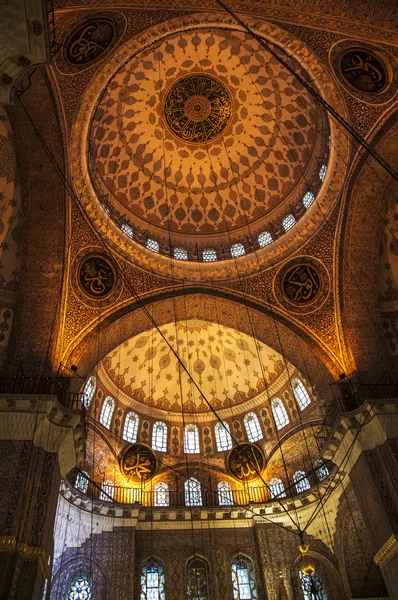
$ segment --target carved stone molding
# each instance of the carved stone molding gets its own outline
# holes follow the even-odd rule
[[[374,558],[375,563],[381,568],[388,564],[393,557],[398,553],[398,534],[392,534],[391,536],[383,546],[376,554]]]

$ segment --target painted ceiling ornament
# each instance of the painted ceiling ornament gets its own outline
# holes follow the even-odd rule
[[[84,66],[97,60],[104,51],[112,45],[116,36],[116,24],[114,20],[108,17],[98,17],[87,20],[80,24],[72,33],[67,41],[64,56],[67,61],[75,66]]]
[[[382,93],[390,83],[390,69],[384,58],[377,53],[364,47],[351,47],[343,51],[340,56],[339,63],[340,72],[345,82],[357,91],[373,94],[378,93]]]
[[[91,299],[98,300],[102,300],[108,297],[114,289],[116,281],[116,274],[113,266],[110,261],[101,255],[94,254],[86,257],[82,260],[79,266],[77,276],[79,286],[83,293]]]
[[[170,132],[179,139],[190,144],[204,144],[215,140],[224,133],[230,122],[233,111],[233,103],[228,89],[221,81],[210,75],[203,73],[198,73],[183,77],[174,83],[166,93],[163,110],[166,124]]]
[[[306,256],[302,256],[287,262],[279,271],[274,281],[274,292],[279,302],[291,311],[296,309],[297,312],[312,312],[320,307],[324,302],[328,294],[329,288],[329,278],[326,269],[322,263],[312,257]]]
[[[154,476],[156,472],[158,464],[157,456],[151,447],[146,444],[141,442],[138,442],[126,447],[122,453],[119,462],[121,472],[128,481],[134,483],[140,483],[151,480]]]
[[[265,456],[261,448],[254,444],[247,442],[236,444],[228,453],[226,461],[228,470],[232,476],[241,481],[252,481],[258,478],[261,474],[265,467],[266,461]]]

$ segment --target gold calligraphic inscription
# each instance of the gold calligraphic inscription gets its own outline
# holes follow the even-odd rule
[[[390,82],[389,70],[387,64],[375,53],[365,48],[349,48],[342,53],[339,59],[339,66],[340,72],[345,81],[357,91],[372,94],[382,93],[388,86]]]
[[[308,264],[298,264],[287,270],[283,277],[282,286],[283,293],[290,302],[300,306],[304,306],[312,303],[318,298],[322,287],[321,278],[318,271],[312,266]]]
[[[111,45],[115,37],[115,23],[110,19],[105,17],[90,20],[85,22],[74,31],[67,43],[66,54],[67,60],[74,65],[84,65],[96,59],[99,55],[103,53],[105,49]]]
[[[251,481],[258,478],[261,474],[265,466],[265,458],[264,454],[260,448],[254,444],[244,442],[237,445],[231,449],[227,457],[227,466],[231,474],[237,479],[241,481]]]
[[[81,263],[78,270],[78,279],[79,285],[83,292],[90,298],[102,300],[110,295],[114,288],[116,279],[114,270],[110,262],[101,255],[93,255],[84,259]]]
[[[194,144],[200,144],[215,140],[224,132],[228,125],[232,116],[233,110],[232,100],[228,90],[223,83],[210,75],[202,74],[192,74],[180,79],[171,86],[166,95],[163,108],[165,121],[170,132],[182,141]]]
[[[139,483],[152,479],[156,472],[158,463],[156,454],[151,447],[143,443],[136,443],[127,447],[123,452],[120,459],[120,468],[122,473],[129,482]]]

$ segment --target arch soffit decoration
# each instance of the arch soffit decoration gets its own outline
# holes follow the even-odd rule
[[[311,338],[304,336],[302,331],[297,333],[287,324],[276,319],[258,305],[249,307],[241,299],[221,293],[212,296],[206,291],[193,291],[188,294],[184,294],[163,298],[152,298],[148,300],[152,317],[159,326],[172,322],[176,318],[180,320],[190,319],[217,320],[220,324],[231,327],[231,315],[234,315],[233,325],[235,329],[250,336],[254,336],[260,341],[268,345],[283,356],[298,369],[303,376],[314,384],[317,394],[326,394],[329,384],[339,373],[340,366],[329,357]],[[103,358],[117,346],[132,337],[148,330],[153,326],[148,317],[144,316],[139,306],[130,304],[111,315],[100,324],[82,337],[63,359],[65,364],[76,364],[81,374],[89,374]]]
[[[388,192],[393,179],[373,159],[361,153],[346,185],[346,196],[340,213],[339,234],[342,243],[337,245],[336,262],[338,266],[335,288],[339,295],[343,334],[357,372],[362,373],[373,379],[385,372],[390,359],[382,340],[380,310],[378,299],[378,277],[379,249],[384,217],[388,203]],[[375,149],[394,169],[398,168],[398,113],[388,114],[378,128],[373,137],[378,142]]]
[[[197,14],[171,20],[151,28],[131,39],[118,49],[109,61],[98,71],[80,102],[80,107],[73,125],[70,140],[70,154],[71,168],[77,191],[88,215],[92,221],[96,223],[101,234],[115,248],[132,262],[153,270],[156,259],[156,270],[165,275],[169,274],[170,258],[161,255],[157,255],[132,240],[126,241],[116,225],[110,224],[96,197],[93,186],[87,182],[87,168],[86,141],[89,129],[91,115],[106,84],[113,75],[131,56],[167,35],[194,27],[219,27],[238,29],[235,22],[224,14]],[[291,229],[272,244],[258,251],[255,261],[250,255],[239,258],[241,275],[249,273],[259,265],[268,267],[283,259],[303,245],[303,241],[312,236],[324,223],[324,216],[328,214],[337,201],[344,177],[349,148],[347,140],[343,133],[330,121],[332,144],[327,175],[316,201],[300,220],[299,226]],[[285,48],[308,73],[324,97],[341,114],[346,116],[347,112],[342,96],[327,69],[303,43],[273,24],[262,22],[258,19],[248,18],[247,22],[255,31],[272,42]],[[229,277],[229,265],[224,260],[217,263],[201,263],[175,264],[172,276],[187,279],[203,279],[205,273],[209,279],[224,279]]]

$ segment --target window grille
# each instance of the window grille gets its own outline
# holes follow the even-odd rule
[[[257,594],[254,570],[253,568],[253,564],[250,558],[241,554],[239,554],[233,558],[231,564],[231,571],[233,587],[233,592],[234,600],[257,600]]]
[[[134,235],[132,227],[126,223],[123,223],[121,226],[121,230],[129,237],[132,239],[133,239]]]
[[[218,497],[218,502],[220,506],[230,506],[234,504],[233,497],[233,493],[231,488],[231,484],[228,482],[219,482],[217,487]]]
[[[152,432],[152,446],[154,450],[161,452],[167,452],[167,425],[163,422],[159,421],[154,424]]]
[[[185,502],[186,506],[202,506],[202,496],[201,487],[199,481],[194,478],[190,478],[185,481],[184,485],[185,491]]]
[[[311,486],[310,485],[309,481],[304,471],[298,471],[293,475],[293,479],[297,493],[300,493],[304,491],[309,490]]]
[[[314,201],[315,197],[314,193],[310,191],[307,191],[303,198],[303,205],[308,209]]]
[[[296,220],[293,214],[289,214],[283,219],[282,224],[286,232],[292,228],[296,223]]]
[[[270,495],[271,499],[275,498],[279,498],[286,497],[286,494],[282,480],[276,478],[272,478],[274,479],[270,480],[269,485]]]
[[[209,591],[209,569],[207,561],[200,557],[195,556],[188,561],[187,568],[187,582],[186,597],[190,599],[201,600],[210,600]]]
[[[88,485],[88,481],[87,477],[88,475],[86,471],[81,472],[83,473],[77,473],[75,484],[75,488],[83,492],[83,493],[87,493]]]
[[[142,563],[141,574],[141,589],[140,600],[165,600],[165,581],[164,566],[161,560],[154,557],[150,557]]]
[[[319,178],[323,183],[324,181],[326,176],[327,168],[327,164],[326,166],[325,164],[321,166],[319,173]]]
[[[89,377],[89,378],[86,382],[85,386],[84,387],[82,400],[85,408],[88,409],[90,405],[96,389],[96,379],[94,375],[93,375]]]
[[[232,440],[228,423],[224,422],[222,423],[217,423],[215,426],[215,434],[217,449],[218,451],[222,451],[229,450],[232,446]]]
[[[114,487],[112,481],[108,480],[108,481],[102,483],[101,485],[101,489],[99,499],[103,501],[105,501],[112,502],[114,498]]]
[[[169,506],[169,489],[167,483],[160,482],[154,485],[154,504],[156,507],[160,507],[164,506],[165,507]]]
[[[186,425],[184,432],[184,451],[187,453],[200,453],[199,440],[199,436],[198,427],[195,425]]]
[[[207,250],[203,250],[202,255],[204,263],[205,262],[210,262],[217,261],[217,255],[216,250],[212,249],[205,249]]]
[[[316,460],[314,464],[314,468],[316,471],[317,476],[319,480],[319,481],[323,481],[329,474],[329,470],[327,466],[322,460],[318,459],[319,460]]]
[[[230,251],[231,251],[231,255],[233,258],[237,258],[241,256],[245,255],[245,248],[243,244],[241,243],[237,243],[232,245]]]
[[[150,250],[157,253],[159,252],[159,243],[155,240],[151,238],[148,238],[146,243],[146,247]]]
[[[273,415],[276,425],[277,429],[279,430],[285,427],[289,422],[289,418],[287,412],[283,403],[281,399],[276,398],[271,401],[271,407]]]
[[[104,400],[100,416],[100,423],[109,430],[114,410],[115,401],[112,397],[109,396]]]
[[[262,232],[258,237],[258,243],[261,248],[265,247],[265,246],[270,244],[273,240],[272,235],[268,232]]]
[[[188,260],[188,253],[186,249],[182,248],[174,248],[174,258],[178,260]]]
[[[325,589],[322,581],[317,573],[310,576],[306,575],[299,569],[299,576],[303,593],[304,600],[327,600]]]
[[[139,423],[139,418],[137,414],[133,412],[128,412],[125,418],[123,433],[123,438],[127,441],[134,444],[137,440],[138,429]]]
[[[69,583],[67,595],[67,600],[91,600],[92,596],[92,582],[86,573],[78,573],[73,575]]]
[[[292,381],[292,387],[295,398],[300,409],[302,412],[311,402],[310,397],[305,387],[300,379],[294,378]]]

